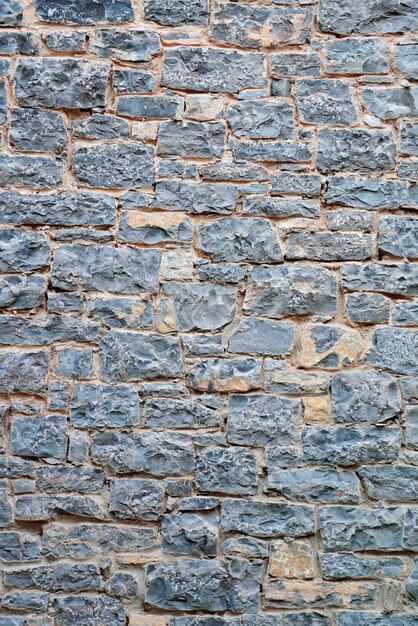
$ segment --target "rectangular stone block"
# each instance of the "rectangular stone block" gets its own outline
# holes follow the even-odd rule
[[[364,173],[379,173],[394,169],[397,150],[391,131],[355,129],[320,129],[318,136],[318,149],[316,166],[323,173],[343,172]]]
[[[391,264],[383,263],[366,263],[359,265],[347,265],[342,268],[343,286],[346,291],[375,291],[389,294],[413,296],[418,295],[417,280],[418,274],[415,266],[412,264],[395,263]]]
[[[264,595],[266,606],[272,608],[303,608],[307,606],[315,607],[360,608],[374,608],[378,597],[379,588],[376,584],[368,582],[348,582],[338,583],[303,581],[288,581],[284,582],[272,582],[265,586]]]
[[[319,469],[305,469],[270,472],[268,476],[266,488],[279,494],[287,499],[312,503],[358,504],[360,500],[359,482],[354,472],[338,471],[331,469],[323,468]]]
[[[74,427],[82,429],[123,428],[133,426],[139,422],[139,404],[137,392],[129,386],[117,385],[83,384],[76,384],[71,402],[71,412],[70,417],[71,423]]]
[[[110,58],[124,61],[139,62],[149,61],[160,51],[161,45],[158,34],[149,30],[138,30],[131,28],[123,32],[110,27],[109,29],[96,30],[91,33],[90,40],[90,49],[92,53],[100,57]]]
[[[49,363],[49,357],[48,353],[43,351],[33,352],[20,351],[18,352],[5,349],[0,351],[0,393],[7,393],[21,392],[26,393],[44,393],[46,388]]]
[[[189,368],[188,373],[188,377],[191,387],[199,391],[218,392],[242,392],[260,388],[261,386],[261,360],[252,358],[232,359],[216,359],[210,359],[202,360]]]
[[[367,235],[351,233],[348,234],[327,232],[307,233],[296,233],[290,233],[288,240],[287,259],[307,259],[317,261],[342,261],[365,260],[372,256],[373,249],[371,236]]]
[[[14,418],[12,422],[11,431],[11,447],[14,454],[28,457],[41,458],[50,458],[61,459],[65,458],[67,445],[66,424],[66,416],[52,415],[50,416],[45,416]]]
[[[152,202],[152,206],[159,209],[174,211],[182,210],[194,214],[214,213],[217,214],[228,214],[233,212],[236,207],[238,199],[238,191],[236,186],[231,184],[224,184],[212,185],[200,183],[188,183],[177,180],[165,181],[157,183],[156,188],[155,195]]]
[[[386,6],[383,0],[369,0],[361,1],[357,0],[353,3],[349,0],[320,0],[319,11],[319,27],[324,32],[345,35],[353,33],[366,34],[387,34],[414,31],[418,29],[418,8],[413,0],[408,0],[401,5],[397,4],[390,5],[390,12],[385,11]]]
[[[71,0],[69,3],[64,0],[52,0],[45,2],[42,0],[35,0],[35,7],[37,16],[41,21],[53,24],[67,23],[71,24],[90,25],[94,25],[98,23],[121,23],[131,21],[134,15],[131,0],[119,0],[116,4],[110,0],[103,0],[99,3],[91,2],[85,2],[82,0]]]

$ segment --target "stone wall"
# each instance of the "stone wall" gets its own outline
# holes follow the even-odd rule
[[[418,0],[210,0],[127,0],[0,0],[0,124],[2,131],[0,162],[0,417],[2,438],[0,452],[0,626],[418,626],[418,300],[418,88]]]

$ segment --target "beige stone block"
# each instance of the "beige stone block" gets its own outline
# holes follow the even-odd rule
[[[147,614],[140,615],[130,615],[129,626],[166,626],[167,622],[166,618],[163,616],[154,616]]]
[[[161,266],[161,278],[165,280],[174,280],[191,279],[193,276],[193,257],[191,251],[184,249],[180,249],[176,250],[169,250],[163,254]]]
[[[270,559],[269,572],[271,576],[279,578],[302,579],[310,579],[314,577],[313,561],[312,563],[313,552],[311,544],[305,540],[299,540],[288,542],[281,540],[273,543],[273,554]]]
[[[303,399],[304,409],[304,416],[305,422],[312,423],[331,423],[331,402],[329,396],[317,396],[315,397],[307,397]]]
[[[204,94],[200,94],[196,95],[191,95],[187,97],[185,111],[184,115],[186,118],[201,121],[208,121],[217,119],[221,117],[223,110],[224,102],[223,98]]]
[[[379,588],[377,584],[366,582],[345,582],[331,583],[319,581],[274,581],[265,585],[265,606],[273,608],[295,608],[320,607],[353,608],[357,609],[374,607],[379,594]]]
[[[137,138],[146,141],[154,141],[157,139],[159,123],[157,122],[133,122],[132,125],[132,135]]]

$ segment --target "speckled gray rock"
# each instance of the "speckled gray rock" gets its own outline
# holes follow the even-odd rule
[[[61,466],[58,465],[54,466],[45,466],[39,467],[36,471],[38,486],[41,492],[52,493],[56,493],[68,491],[74,491],[80,493],[90,493],[99,492],[103,486],[106,477],[104,471],[100,469],[88,467],[83,467]]]
[[[173,180],[171,181],[164,181],[157,183],[155,195],[153,201],[153,207],[161,209],[174,211],[183,210],[195,214],[213,213],[220,214],[228,214],[233,212],[236,206],[238,199],[238,191],[236,186],[231,184],[224,184],[214,185],[182,182],[181,180]]]
[[[342,268],[343,284],[344,288],[348,291],[374,291],[391,294],[412,296],[418,294],[417,280],[418,274],[414,265],[410,264],[365,263],[361,265],[347,265]]]
[[[407,77],[416,80],[418,79],[418,44],[414,43],[409,43],[396,46],[395,51],[395,67],[403,73]]]
[[[93,519],[104,519],[105,515],[103,511],[95,500],[88,496],[83,495],[49,496],[31,495],[26,496],[20,496],[15,498],[15,516],[16,520],[25,521],[50,521],[58,516],[62,514]]]
[[[111,28],[109,29],[97,30],[92,32],[90,40],[91,50],[96,56],[105,57],[126,61],[139,62],[149,61],[154,55],[158,53],[161,47],[159,36],[155,32],[143,30],[130,29],[123,32]]]
[[[253,197],[245,198],[242,207],[243,214],[256,215],[260,215],[270,217],[299,217],[312,218],[319,217],[320,213],[320,206],[318,202],[314,200],[306,199],[272,198],[272,197],[255,196]],[[273,187],[275,184],[273,177]],[[286,193],[290,193],[286,188]]]
[[[302,77],[300,78],[317,77],[320,75],[320,58],[318,54],[290,53],[277,53],[271,55],[271,69],[273,77]]]
[[[373,332],[372,347],[366,357],[365,361],[381,369],[398,374],[405,374],[410,375],[418,373],[418,359],[417,355],[418,343],[418,331],[396,328],[378,328]]]
[[[326,468],[317,469],[300,469],[281,471],[276,471],[269,473],[266,488],[275,492],[289,500],[295,500],[314,503],[358,504],[360,500],[359,482],[354,472],[342,471]]]
[[[48,353],[43,351],[32,352],[21,351],[17,352],[8,350],[0,350],[0,393],[8,392],[39,393],[44,392],[46,386],[49,361],[49,357]]]
[[[67,445],[66,426],[66,416],[52,415],[50,416],[40,416],[33,418],[29,417],[13,419],[11,429],[11,447],[14,454],[28,457],[43,458],[54,458],[61,459],[65,458]]]
[[[378,613],[362,612],[357,611],[353,612],[346,612],[344,611],[339,613],[339,617],[338,626],[362,626],[362,624],[366,623],[370,626],[416,626],[417,622],[417,618],[414,614],[384,615]]]
[[[414,116],[418,115],[418,89],[414,88],[395,87],[390,89],[368,88],[364,89],[363,94],[363,103],[366,110],[375,116],[384,119],[395,119],[406,116]]]
[[[312,232],[313,233],[305,232],[301,233],[290,233],[288,240],[287,259],[308,259],[318,261],[329,261],[364,260],[372,257],[373,247],[373,242],[371,236],[367,235],[352,233],[346,234],[342,233]]]
[[[418,243],[418,220],[411,218],[399,216],[384,216],[379,223],[379,237],[378,242],[380,254],[391,256],[409,258],[413,259],[418,257],[417,249]]]
[[[57,52],[83,52],[85,49],[85,33],[76,31],[64,32],[54,31],[56,32],[50,32],[46,37],[46,42],[48,49]]]
[[[14,76],[14,89],[16,97],[20,104],[25,107],[35,107],[81,109],[89,109],[96,106],[104,106],[107,82],[109,75],[109,65],[105,63],[96,63],[89,61],[81,61],[74,59],[23,59],[19,61]]]
[[[312,197],[319,196],[321,189],[321,179],[320,175],[308,174],[279,173],[272,176],[272,194],[275,195],[300,195],[303,197]]]
[[[157,154],[167,156],[177,156],[207,158],[214,157],[221,157],[224,152],[225,134],[226,128],[224,122],[216,123],[182,122],[180,121],[169,121],[160,123],[158,135]]]
[[[298,440],[300,436],[302,423],[302,405],[300,401],[276,396],[254,394],[245,396],[239,395],[231,395],[229,401],[229,408],[227,424],[228,441],[233,444],[258,446],[273,445],[282,445],[289,444]]]
[[[313,509],[309,506],[295,505],[284,503],[251,500],[239,500],[227,499],[223,501],[221,513],[221,530],[225,532],[238,532],[248,535],[265,538],[282,536],[295,537],[305,536],[314,533],[315,526],[313,513]]]
[[[148,94],[153,92],[156,87],[157,82],[155,76],[149,71],[126,68],[116,69],[113,70],[113,82],[117,94]]]
[[[4,153],[0,155],[0,184],[3,188],[16,187],[27,187],[31,189],[44,190],[55,188],[61,182],[63,175],[63,164],[61,160],[49,157],[41,156],[12,155]]]
[[[416,550],[417,542],[415,525],[417,520],[418,508],[402,506],[396,507],[383,507],[379,509],[355,508],[335,506],[322,508],[320,512],[320,527],[325,550],[333,552],[351,552],[378,551],[389,552],[400,548],[408,550]]]
[[[272,262],[280,262],[284,259],[277,236],[268,220],[249,218],[224,218],[205,226],[200,226],[199,231],[200,246],[205,253],[211,256],[214,261],[265,263]]]
[[[215,2],[209,37],[213,42],[252,48],[256,48],[260,46],[277,46],[283,44],[303,44],[309,36],[312,23],[312,12],[310,7],[291,7],[261,6],[253,7],[246,4]]]
[[[329,579],[340,580],[348,578],[355,579],[381,578],[384,577],[397,578],[403,576],[406,568],[406,561],[399,557],[360,556],[353,554],[340,554],[326,553],[321,556],[320,562],[322,571],[325,578]]]
[[[21,611],[21,610],[33,612],[48,612],[49,596],[47,593],[39,593],[27,591],[12,591],[3,596],[2,603],[2,607],[10,610]]]
[[[211,492],[238,495],[253,494],[257,492],[258,481],[256,467],[256,458],[254,452],[247,448],[234,447],[232,448],[221,448],[209,447],[202,450],[197,459],[195,480],[197,488],[199,492]]]
[[[99,3],[92,0],[85,1],[81,0],[72,0],[69,2],[62,0],[49,0],[46,2],[42,0],[35,0],[36,14],[41,21],[54,24],[59,23],[94,25],[98,23],[121,23],[131,21],[134,15],[131,0],[120,0],[116,3],[111,0],[101,0]]]
[[[73,137],[98,140],[105,139],[111,139],[129,136],[129,126],[127,122],[113,115],[99,114],[94,114],[87,118],[73,120]]]
[[[54,152],[61,153],[66,146],[67,138],[67,131],[63,116],[57,112],[34,109],[13,109],[11,115],[10,138],[11,145],[17,150],[35,152]]]
[[[54,605],[56,616],[57,626],[77,626],[82,623],[85,626],[124,626],[126,623],[126,612],[121,602],[106,596],[77,595],[77,596],[60,597],[55,600]]]
[[[159,482],[152,480],[141,480],[129,478],[130,479],[112,479],[110,485],[110,496],[109,511],[115,518],[120,520],[149,521],[157,520],[161,515],[163,510],[164,490]]]
[[[55,368],[56,373],[58,376],[66,378],[81,379],[91,378],[93,371],[93,351],[88,348],[79,350],[71,348],[65,348],[57,351],[56,355]]]
[[[162,25],[169,26],[182,26],[190,24],[202,25],[207,23],[208,15],[208,0],[144,0],[143,7],[144,16],[145,20],[155,22]]]
[[[407,183],[400,181],[385,180],[381,178],[373,179],[366,179],[353,176],[332,176],[327,179],[326,203],[354,207],[369,210],[384,208],[391,209],[396,209],[406,205],[408,200],[408,187]]]
[[[130,435],[123,433],[104,432],[95,435],[93,439],[92,452],[94,458],[108,465],[117,473],[129,473],[133,472],[149,474],[155,476],[190,474],[194,469],[194,455],[193,446],[190,438],[184,435],[159,432],[134,433]]]
[[[218,519],[216,515],[212,513],[206,514],[184,513],[180,514],[164,515],[162,523],[163,552],[170,554],[212,556],[216,556],[217,551],[218,529]]]
[[[384,74],[389,72],[389,48],[384,41],[377,38],[348,38],[339,40],[332,40],[326,44],[325,68],[329,72],[343,74],[357,74],[361,75],[368,74]]]
[[[49,315],[38,321],[32,321],[28,319],[11,315],[0,315],[0,343],[4,345],[48,345],[56,341],[68,340],[71,341],[77,341],[98,342],[99,328],[95,323],[69,317],[62,317],[58,315]]]
[[[261,388],[261,360],[249,358],[235,359],[218,359],[203,359],[188,369],[188,379],[191,387],[199,391],[217,392],[236,391],[246,391]]]
[[[135,298],[107,297],[94,297],[90,299],[88,306],[88,313],[91,318],[102,321],[107,326],[113,328],[141,329],[150,328],[152,324],[152,307],[149,295],[144,296]]]
[[[226,111],[226,118],[230,125],[234,135],[240,137],[244,136],[254,139],[292,139],[294,132],[294,112],[293,105],[287,100],[277,100],[245,101],[229,106]]]
[[[400,143],[400,149],[401,153],[405,154],[418,155],[418,123],[405,120],[401,122]]]
[[[364,427],[360,429],[352,429],[340,426],[333,426],[326,428],[310,426],[303,431],[302,444],[305,463],[311,464],[336,464],[344,466],[366,463],[372,464],[382,462],[389,463],[398,459],[400,448],[400,428],[391,426],[384,429],[376,427]]]
[[[159,398],[147,400],[145,404],[145,419],[148,426],[155,428],[206,428],[220,425],[220,411],[222,404],[217,402],[211,403],[209,397],[203,395],[201,399],[191,400],[173,399]]]
[[[259,88],[266,87],[267,83],[266,72],[263,55],[259,53],[243,53],[236,50],[182,46],[174,49],[165,50],[162,80],[162,86],[177,89],[201,92],[224,92],[237,93],[246,88]]]
[[[379,500],[405,502],[411,501],[418,502],[418,489],[417,485],[418,467],[401,466],[381,467],[377,468],[369,467],[363,467],[358,470],[358,474],[362,481],[367,495],[372,499]]]
[[[324,79],[320,80],[301,80],[296,83],[296,90],[298,106],[303,122],[325,125],[330,124],[338,126],[341,125],[354,125],[357,119],[357,113],[353,101],[352,93],[349,82],[345,80]]]
[[[146,572],[146,592],[145,603],[160,609],[172,609],[186,611],[200,610],[241,612],[246,611],[253,613],[257,611],[259,586],[261,571],[261,563],[251,563],[238,559],[229,561],[190,559],[184,558],[169,562],[148,565]]]
[[[117,113],[128,118],[147,119],[162,119],[176,117],[181,107],[182,101],[178,97],[156,96],[124,96],[117,99]],[[171,130],[171,136],[169,133],[170,128],[166,129],[166,142],[174,151],[175,147],[175,143],[173,139],[172,134],[179,130],[179,126],[172,122],[175,126]],[[187,135],[183,141],[187,147]],[[194,139],[200,140],[199,136]],[[189,130],[189,136],[191,133],[189,128]]]
[[[55,287],[67,291],[75,291],[81,288],[86,291],[100,290],[123,294],[134,294],[146,291],[153,293],[157,292],[159,270],[161,259],[161,252],[157,250],[134,250],[127,248],[120,249],[109,246],[87,246],[80,244],[61,246],[56,252],[52,268],[52,282]]]
[[[128,427],[137,424],[139,420],[139,409],[138,394],[130,386],[116,385],[86,384],[76,384],[74,390],[71,403],[71,423],[77,428],[87,429],[116,428]]]
[[[374,213],[348,208],[346,209],[334,210],[328,211],[327,216],[328,227],[332,231],[339,231],[348,232],[352,231],[371,232],[374,219]]]
[[[418,26],[418,8],[413,0],[404,0],[402,4],[390,2],[387,6],[383,0],[373,1],[375,0],[356,1],[354,5],[350,0],[320,0],[319,24],[321,31],[336,34],[349,34],[353,33],[368,34],[384,34],[414,31]]]
[[[74,151],[73,162],[73,169],[78,182],[85,186],[96,188],[115,188],[122,189],[146,187],[154,183],[154,164],[153,157],[154,153],[152,148],[136,140],[136,142],[120,143],[111,145],[105,144],[97,144],[91,147],[77,146]]]
[[[392,319],[392,324],[395,326],[416,326],[418,317],[418,307],[416,302],[407,303],[400,303],[396,304],[393,312]]]
[[[138,592],[138,584],[134,576],[130,574],[122,572],[116,572],[106,583],[104,589],[107,595],[119,598],[130,599],[134,598]]]
[[[389,131],[356,129],[352,130],[340,129],[320,129],[318,136],[318,144],[317,167],[322,173],[329,173],[341,171],[357,172],[361,173],[380,172],[393,169],[395,165],[396,149],[392,133]]]
[[[326,316],[333,316],[336,306],[336,281],[332,273],[326,270],[306,265],[293,264],[283,267],[255,268],[250,272],[248,285],[243,306],[245,311],[253,315],[260,315],[277,318],[293,315],[305,315],[318,314]],[[303,291],[299,286],[304,285]]]
[[[305,144],[287,141],[274,141],[270,142],[264,141],[246,141],[230,140],[230,145],[232,153],[235,159],[240,160],[259,161],[277,163],[298,163],[309,162],[312,157],[310,146]]]
[[[0,25],[20,25],[22,22],[23,12],[23,8],[21,3],[17,1],[11,0],[1,0],[0,5]]]
[[[228,346],[230,352],[234,352],[240,354],[249,354],[279,356],[289,355],[293,347],[295,336],[295,332],[292,324],[284,324],[270,320],[258,318],[250,318],[241,320],[238,326],[229,337]]]
[[[178,339],[164,335],[122,332],[107,332],[103,335],[100,345],[100,367],[102,379],[108,381],[123,381],[140,380],[152,378],[171,378],[182,374],[182,364],[180,356],[180,349]]]
[[[331,626],[331,622],[329,617],[321,613],[312,610],[308,612],[287,613],[289,612],[283,613],[284,622],[284,626]],[[268,622],[266,626],[269,626]]]
[[[401,403],[399,387],[395,378],[385,373],[366,371],[362,372],[342,373],[334,375],[332,385],[332,399],[334,420],[338,423],[355,423],[360,422],[381,423],[396,416],[401,411]]]

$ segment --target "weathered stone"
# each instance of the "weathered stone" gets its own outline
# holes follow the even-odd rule
[[[359,491],[359,482],[354,472],[342,471],[326,468],[308,469],[277,471],[269,473],[267,483],[267,489],[274,491],[289,500],[315,503],[358,504],[360,500]]]
[[[249,354],[279,356],[285,356],[290,354],[293,347],[295,336],[295,332],[292,324],[284,324],[269,320],[253,318],[242,319],[239,325],[231,334],[228,341],[229,351],[241,354]]]
[[[312,197],[319,196],[321,189],[321,179],[320,175],[308,174],[279,173],[272,176],[272,195],[279,195],[283,194],[292,195],[300,195],[303,197]]]
[[[373,213],[360,210],[348,209],[343,209],[339,210],[328,211],[327,216],[328,226],[331,231],[352,231],[371,232],[374,219]]]
[[[395,67],[402,72],[405,76],[414,80],[418,80],[418,44],[411,43],[409,44],[402,44],[395,47]]]
[[[39,558],[40,554],[39,540],[36,538],[25,537],[24,535],[14,531],[7,532],[3,530],[0,537],[0,559],[5,562],[21,562],[34,561]]]
[[[360,579],[392,577],[397,578],[405,575],[406,563],[404,559],[395,556],[391,557],[383,557],[361,556],[350,554],[342,554],[324,553],[321,557],[320,561],[322,572],[325,578],[339,580],[348,578],[355,579]]]
[[[137,142],[121,143],[111,145],[105,144],[97,144],[91,147],[77,146],[74,151],[73,160],[73,167],[74,173],[79,183],[88,187],[125,189],[151,186],[154,180],[153,148],[138,141]]]
[[[166,26],[180,26],[188,24],[194,24],[201,25],[206,24],[208,17],[208,5],[207,0],[180,0],[180,2],[171,0],[144,0],[143,9],[145,19]]]
[[[130,29],[123,32],[111,28],[93,31],[90,38],[91,51],[97,56],[127,61],[140,62],[149,61],[154,55],[158,53],[161,47],[159,36],[154,32],[150,31]]]
[[[347,265],[342,268],[343,284],[344,288],[348,291],[374,291],[391,294],[413,296],[418,294],[416,267],[412,264],[392,264],[364,263],[360,265]]]
[[[81,624],[84,626],[124,626],[126,623],[126,612],[121,602],[105,596],[88,596],[78,595],[76,596],[60,597],[55,600],[54,604],[57,626],[77,626]]]
[[[40,491],[48,493],[58,493],[62,491],[74,491],[80,493],[92,493],[100,491],[105,481],[105,474],[101,469],[86,467],[61,466],[57,465],[55,466],[44,466],[40,467],[36,470],[37,482]]]
[[[416,326],[418,317],[418,310],[417,305],[414,301],[410,303],[400,303],[396,304],[393,312],[392,319],[392,324],[395,326]]]
[[[162,80],[162,86],[176,89],[218,93],[222,92],[237,93],[244,89],[266,87],[267,83],[266,72],[263,55],[259,53],[242,53],[237,50],[194,47],[181,47],[165,50]]]
[[[141,297],[132,298],[110,297],[95,297],[90,299],[88,306],[88,313],[90,317],[101,321],[108,326],[114,328],[142,329],[151,327],[152,323],[152,307],[149,295],[145,295]]]
[[[129,127],[128,123],[113,115],[99,114],[93,114],[89,118],[74,120],[73,125],[73,136],[79,138],[93,139],[94,140],[111,139],[129,136]]]
[[[229,106],[226,111],[226,118],[230,125],[234,135],[240,137],[248,137],[254,139],[292,139],[294,134],[294,112],[292,104],[287,100],[281,101],[276,99],[271,101],[267,100],[250,100],[242,102]]]
[[[417,374],[418,370],[417,352],[418,346],[418,333],[413,330],[394,328],[377,328],[373,334],[373,340],[372,347],[366,356],[365,361],[381,369],[398,374]]]
[[[146,574],[146,595],[145,600],[147,604],[160,609],[172,609],[184,611],[200,610],[241,612],[246,611],[253,613],[257,611],[259,586],[261,574],[261,563],[251,563],[238,559],[229,561],[190,559],[184,558],[174,561],[149,565]]]
[[[385,208],[390,209],[396,209],[406,205],[408,198],[408,186],[406,182],[381,179],[367,179],[351,176],[330,176],[327,181],[327,185],[326,200],[328,204],[334,204],[354,207],[369,210]]]
[[[153,201],[153,207],[166,210],[175,211],[183,210],[195,214],[207,213],[226,214],[232,213],[236,206],[238,199],[238,191],[235,185],[225,184],[213,185],[193,183],[186,183],[179,180],[163,181],[156,184],[156,192]]]
[[[308,315],[317,314],[331,317],[334,313],[336,306],[336,281],[332,273],[323,269],[305,265],[292,264],[283,267],[255,268],[250,272],[248,285],[244,302],[244,311],[253,315],[261,315],[275,318],[279,318],[291,315]]]
[[[176,330],[187,331],[196,329],[201,330],[214,330],[222,327],[231,322],[234,316],[236,304],[236,289],[231,286],[217,286],[210,284],[197,284],[193,285],[171,282],[163,283],[161,295],[156,313],[157,321],[157,327],[160,332],[171,332]]]
[[[0,308],[20,310],[33,309],[42,305],[45,301],[45,296],[47,285],[44,277],[36,275],[24,275],[20,276],[11,274],[0,278]]]
[[[310,162],[312,155],[310,147],[306,144],[287,141],[274,141],[270,142],[264,141],[244,141],[230,140],[230,146],[234,158],[238,160],[259,161],[277,163],[297,163]]]
[[[246,558],[264,558],[269,556],[269,544],[266,542],[258,539],[242,536],[234,538],[226,539],[223,544],[223,551],[226,556]]]
[[[318,136],[318,144],[317,167],[322,173],[330,173],[340,171],[367,173],[373,172],[377,173],[393,169],[395,165],[396,149],[392,133],[388,131],[356,129],[320,129]]]
[[[224,152],[225,132],[226,128],[224,122],[214,123],[210,123],[170,121],[161,123],[159,128],[158,137],[157,151],[159,155],[170,156],[179,156],[204,158],[215,157],[221,157]]]
[[[151,93],[155,90],[157,83],[155,75],[148,71],[126,68],[113,69],[113,82],[115,89],[118,94],[146,94]]]
[[[345,80],[339,80],[323,79],[321,80],[301,80],[297,82],[296,87],[297,100],[300,113],[304,122],[324,125],[328,124],[337,125],[354,125],[357,119],[357,113],[354,105],[350,83]]]
[[[278,53],[271,55],[271,69],[273,77],[300,77],[304,78],[313,77],[318,77],[320,74],[320,59],[318,54],[288,53]]]
[[[81,52],[85,51],[85,33],[76,31],[65,32],[53,31],[46,36],[46,42],[48,49],[57,52]]]
[[[367,494],[371,499],[390,501],[418,501],[417,477],[418,473],[418,468],[407,466],[380,467],[379,468],[365,467],[359,469],[358,474],[362,481]]]
[[[356,612],[343,612],[345,611],[339,613],[339,617],[338,626],[360,626],[366,622],[369,626],[416,626],[417,620],[416,616],[413,614],[389,615],[384,615],[376,613],[364,612],[354,611]]]
[[[389,48],[384,41],[377,38],[360,39],[358,38],[347,38],[339,40],[333,40],[327,43],[326,50],[325,67],[328,72],[343,74],[357,74],[361,75],[368,74],[384,74],[389,72]]]
[[[56,341],[66,340],[96,342],[98,341],[99,329],[98,325],[92,322],[85,322],[84,320],[67,317],[63,317],[56,315],[49,315],[39,321],[32,321],[28,319],[11,315],[0,315],[0,343],[4,345],[48,345]]]
[[[54,188],[61,182],[63,174],[63,167],[61,161],[50,157],[40,156],[12,155],[4,153],[0,155],[0,183],[3,188],[16,187],[28,187],[31,189],[44,190]]]
[[[40,593],[25,591],[12,591],[3,596],[2,603],[2,607],[10,610],[21,611],[21,610],[33,612],[44,612],[48,611],[49,597],[48,593]]]
[[[17,392],[30,393],[43,393],[46,389],[49,361],[49,356],[47,352],[40,351],[36,352],[0,350],[0,393],[13,393]]]
[[[371,608],[375,606],[379,589],[377,585],[369,582],[328,583],[313,581],[278,581],[267,584],[264,590],[265,603],[267,607],[288,608],[300,608],[309,606],[318,607],[330,607]]]
[[[15,95],[21,106],[28,107],[64,108],[75,109],[89,109],[93,107],[105,105],[106,88],[109,76],[109,64],[95,63],[88,61],[80,61],[76,59],[59,59],[46,58],[42,59],[20,59],[14,75],[14,85]]]
[[[396,379],[388,374],[377,372],[364,371],[364,372],[343,373],[337,374],[333,377],[332,388],[333,418],[338,423],[355,423],[359,422],[382,423],[398,415],[401,409],[401,404],[399,388]]]
[[[284,613],[284,626],[331,626],[331,622],[329,617],[321,613],[314,611],[310,610],[310,612]]]
[[[65,458],[67,445],[66,426],[66,419],[64,416],[53,415],[43,417],[39,416],[34,418],[29,417],[13,419],[11,429],[11,443],[12,453],[28,457],[43,458],[54,458],[61,459]]]
[[[12,586],[20,588],[24,588],[33,586],[49,592],[65,591],[70,592],[97,590],[100,588],[100,578],[96,566],[92,565],[75,565],[66,562],[62,562],[52,566],[40,566],[29,569],[16,571],[10,570],[6,573],[4,581],[6,586]]]
[[[402,154],[418,155],[418,122],[401,121],[400,146],[400,150]]]
[[[71,424],[77,428],[90,429],[130,427],[139,422],[139,408],[138,395],[131,387],[119,385],[80,384],[75,386],[71,404]]]
[[[288,240],[287,258],[292,259],[306,259],[324,261],[364,260],[372,256],[372,238],[368,235],[351,233],[346,235],[342,233],[312,232],[313,233],[305,232],[301,233],[290,233]]]
[[[119,520],[150,521],[156,520],[162,515],[163,507],[164,491],[162,487],[157,481],[149,480],[125,479],[112,479],[110,486],[110,499],[109,510],[112,515]]]
[[[21,3],[17,1],[11,0],[2,0],[0,7],[0,25],[19,25],[22,23],[23,13],[23,8]],[[6,624],[5,624],[5,626],[10,626]]]
[[[258,537],[276,537],[280,536],[295,537],[302,537],[314,533],[315,525],[312,507],[282,503],[251,500],[239,500],[225,499],[222,504],[221,521],[221,530],[225,532],[237,532]]]
[[[305,463],[311,464],[336,464],[344,466],[366,463],[370,464],[396,461],[399,455],[400,447],[400,428],[393,426],[382,429],[375,427],[366,427],[354,429],[340,426],[333,426],[326,428],[310,426],[303,431],[302,444]]]
[[[11,145],[17,150],[35,152],[62,152],[66,146],[67,138],[67,129],[62,115],[56,112],[33,109],[14,109],[11,114],[10,139]]]
[[[195,480],[198,491],[203,492],[217,492],[227,494],[236,495],[253,494],[257,492],[258,481],[256,467],[256,458],[254,452],[246,448],[235,447],[233,448],[217,448],[214,447],[203,449],[197,459]]]
[[[289,579],[310,579],[314,578],[313,561],[313,551],[312,546],[307,540],[299,540],[289,541],[279,540],[272,543],[273,551],[269,563],[269,575],[275,577]]]
[[[117,114],[130,118],[149,119],[160,119],[176,117],[182,102],[179,98],[162,96],[127,96],[118,98],[117,103]],[[169,129],[166,129],[166,141],[172,141],[171,147],[174,149],[175,144],[172,136],[169,135]],[[174,134],[178,131],[178,125],[170,131]],[[184,141],[186,147],[187,145],[187,139],[192,138],[185,136]],[[201,140],[199,136],[193,139]],[[191,133],[191,129],[189,129],[189,136]],[[170,123],[175,125],[175,122]],[[160,153],[164,154],[164,151]]]
[[[189,368],[188,375],[190,385],[195,389],[199,391],[218,392],[244,392],[261,387],[261,361],[256,359],[249,358],[235,359],[215,359],[202,360]]]
[[[93,373],[93,351],[90,349],[76,350],[72,348],[64,348],[56,352],[55,371],[58,376],[66,378],[80,379],[91,378]]]
[[[409,116],[414,117],[418,115],[418,89],[398,87],[389,89],[369,88],[364,89],[363,94],[363,102],[365,109],[378,118],[387,119],[396,119],[400,117]]]
[[[16,520],[25,521],[49,521],[62,514],[95,519],[104,519],[105,515],[103,511],[95,500],[88,496],[83,495],[55,496],[31,496],[20,496],[15,499],[15,516]]]
[[[214,6],[209,38],[215,42],[251,48],[276,46],[284,44],[303,44],[308,39],[312,25],[312,12],[310,8],[263,6],[259,5],[255,7],[245,4],[216,2]]]
[[[320,213],[320,207],[318,202],[313,200],[278,198],[256,196],[244,200],[242,209],[243,214],[258,215],[263,215],[269,217],[280,217],[284,218],[291,217],[297,217],[312,218],[319,217]]]
[[[208,402],[208,397],[204,396],[199,400],[166,399],[164,398],[147,400],[145,404],[145,417],[147,425],[154,428],[206,428],[220,425],[220,417],[219,408],[216,404],[212,407]]]
[[[380,252],[385,255],[397,257],[412,258],[417,258],[418,255],[416,250],[418,243],[418,220],[411,218],[398,216],[388,216],[382,218],[379,223],[379,238],[378,243]]]
[[[134,16],[131,0],[123,0],[119,1],[115,4],[112,0],[101,0],[99,4],[93,1],[85,2],[82,0],[71,0],[69,3],[62,0],[48,0],[48,3],[41,0],[35,0],[35,5],[37,16],[41,21],[55,24],[64,23],[90,25],[95,25],[98,23],[121,23],[130,21]]]
[[[117,473],[145,473],[156,476],[188,474],[194,470],[194,457],[193,446],[189,437],[184,435],[160,432],[154,432],[134,433],[130,435],[123,433],[104,432],[93,436],[92,454],[97,460],[109,466]]]
[[[302,329],[296,348],[295,362],[301,367],[310,368],[316,367],[333,370],[349,366],[357,361],[364,347],[362,338],[358,331],[335,325],[317,325],[311,324]]]
[[[200,280],[205,281],[209,281],[217,283],[230,283],[235,284],[243,281],[247,273],[247,265],[239,265],[224,263],[204,263],[198,266],[197,270],[197,274]]]
[[[205,514],[183,513],[184,514],[165,515],[162,522],[163,552],[170,554],[216,556],[217,550],[218,524],[218,520],[216,515],[211,513]]]
[[[8,497],[8,494],[6,490],[6,485],[3,481],[0,485],[0,529],[8,526],[12,523],[13,517],[13,512],[12,508],[11,501]]]
[[[379,1],[367,0],[353,4],[348,0],[321,0],[319,14],[319,26],[322,31],[337,34],[349,34],[353,33],[368,34],[386,34],[413,31],[418,27],[418,9],[413,1],[407,0],[400,5],[391,3],[388,8],[384,2]]]
[[[134,250],[127,248],[120,249],[109,246],[87,246],[80,244],[61,246],[56,252],[52,268],[52,283],[54,287],[66,291],[75,291],[81,288],[85,291],[101,290],[124,294],[134,294],[146,291],[153,293],[157,292],[159,269],[161,258],[161,252],[157,250]]]
[[[214,164],[206,165],[202,168],[201,172],[203,180],[218,181],[228,181],[232,182],[237,181],[245,182],[253,180],[256,181],[263,181],[267,180],[269,176],[266,169],[262,166],[237,162],[219,162]]]

